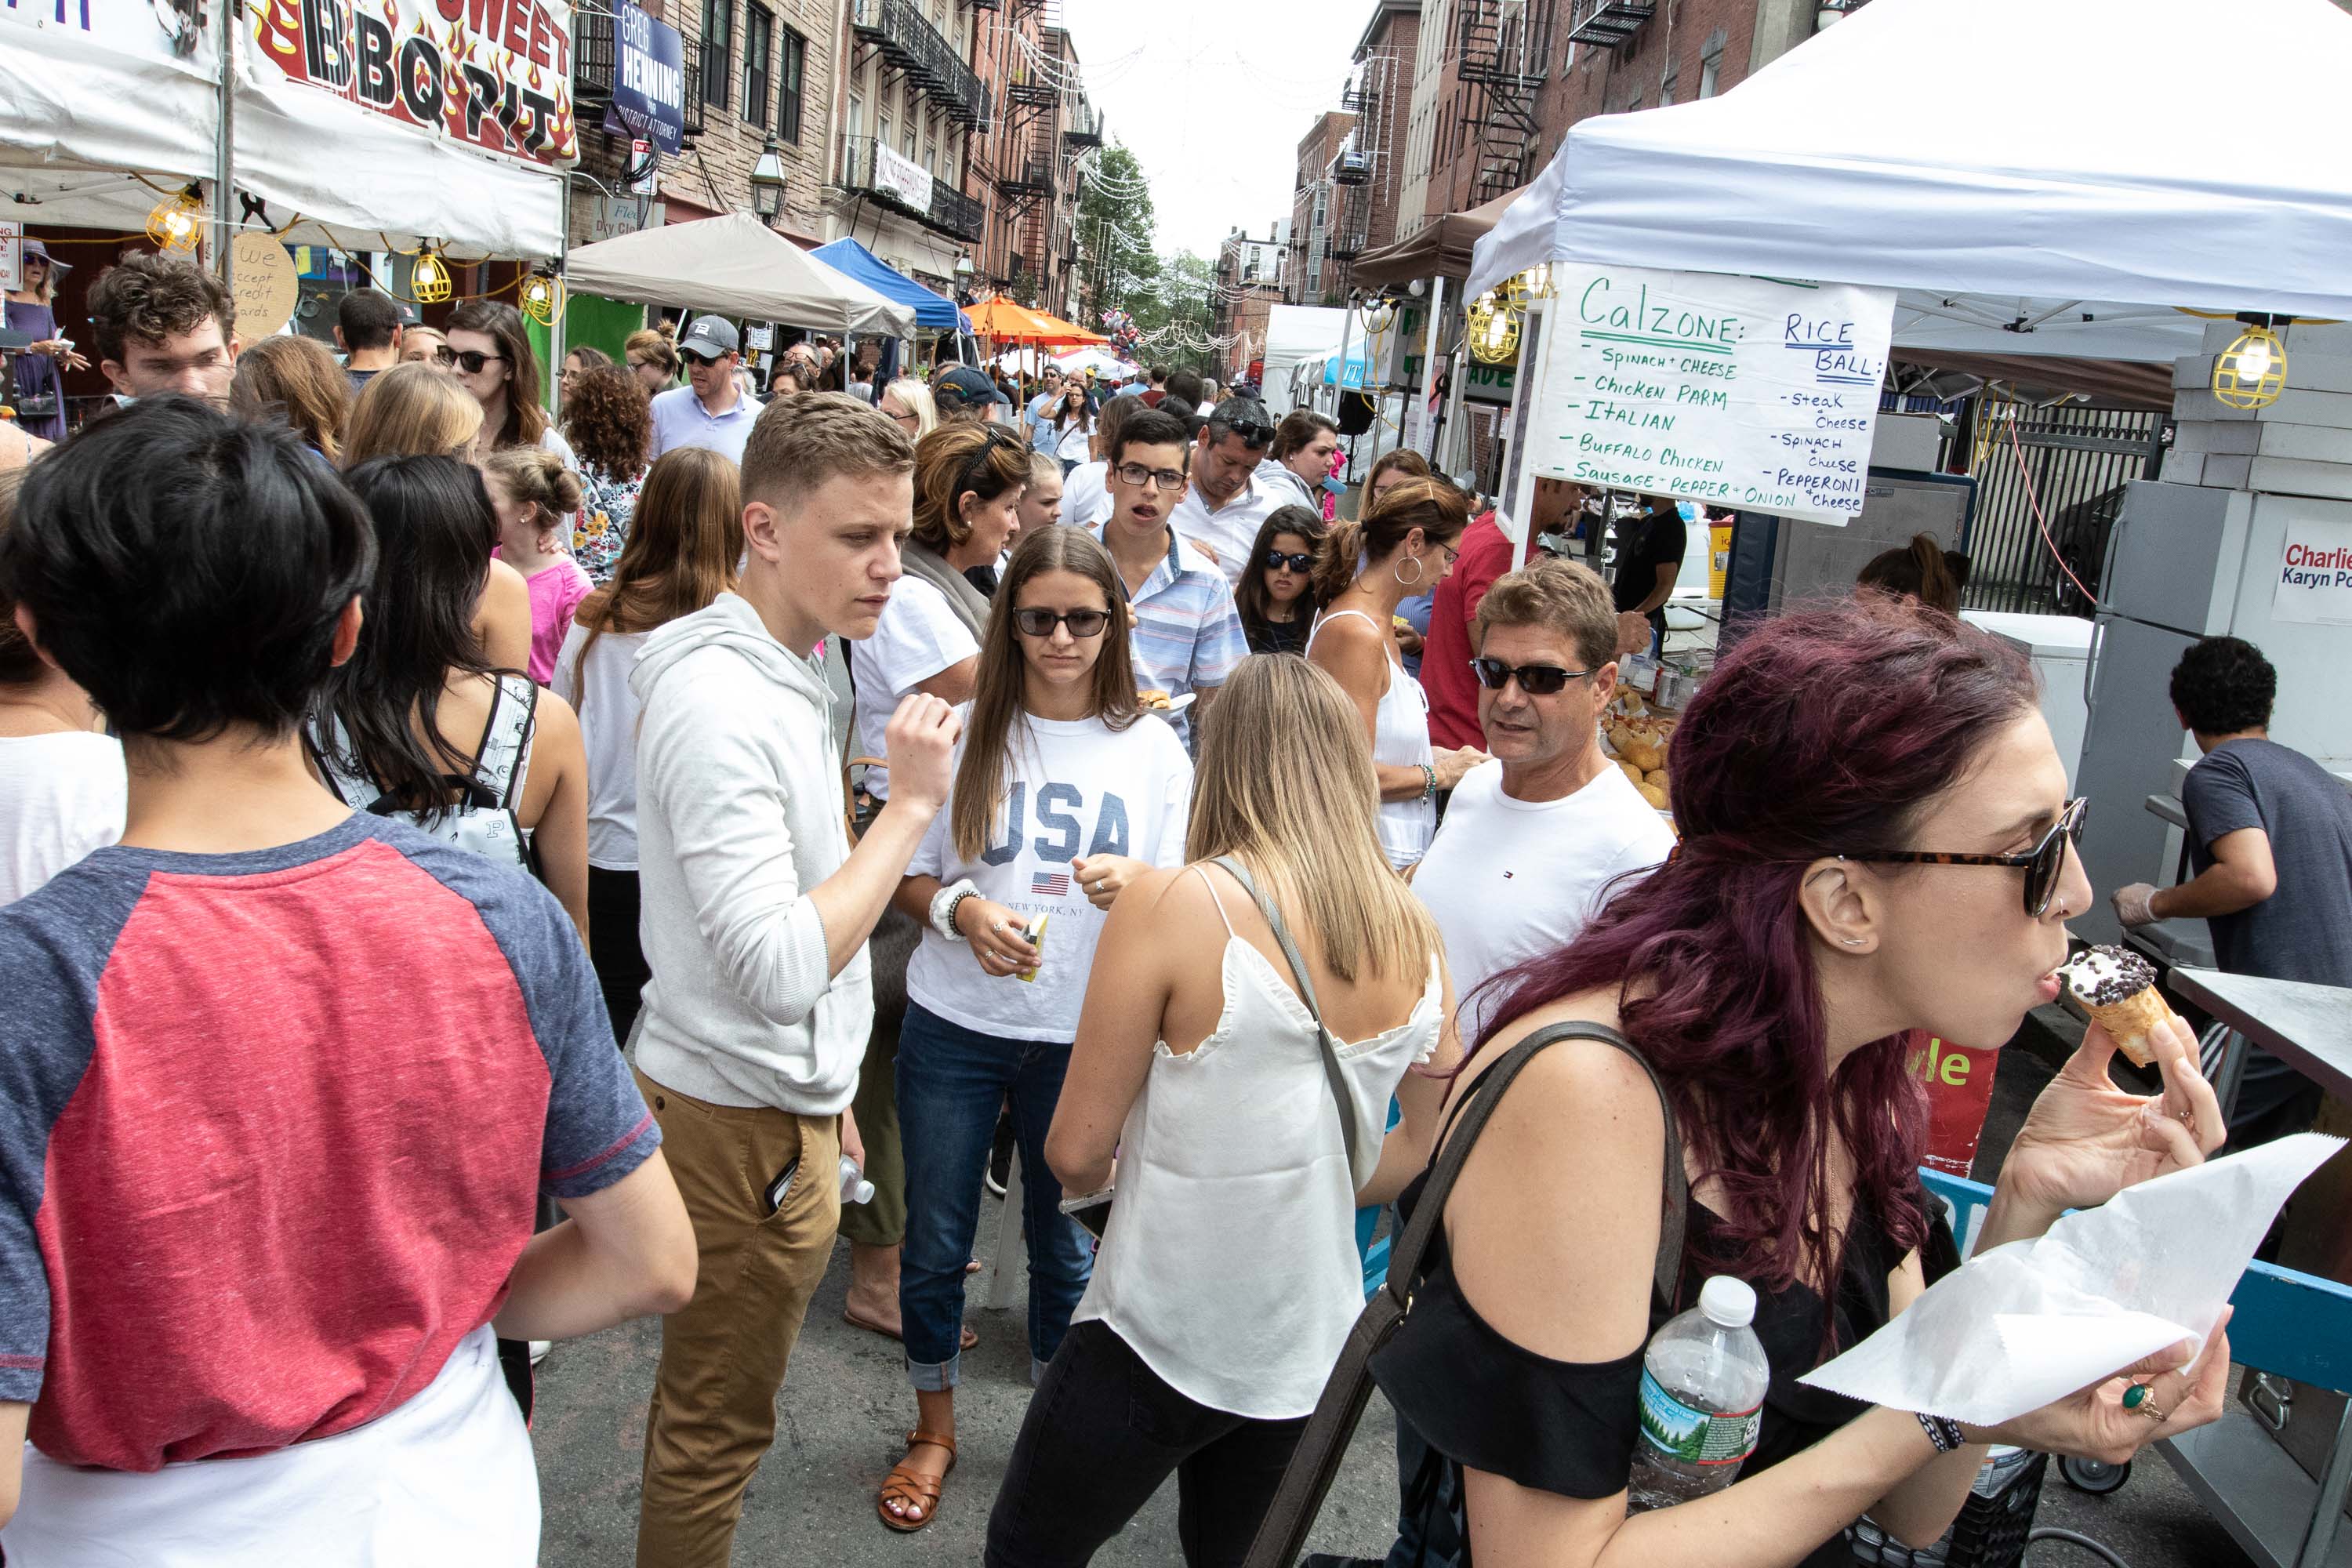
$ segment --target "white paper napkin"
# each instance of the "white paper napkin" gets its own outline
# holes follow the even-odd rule
[[[1978,1425],[1996,1425],[2059,1399],[2185,1339],[2202,1344],[2279,1209],[2299,1184],[2341,1146],[2341,1139],[2305,1132],[2133,1186],[2100,1207],[2063,1216],[2042,1237],[1996,1247],[1934,1286],[1887,1326],[1800,1381],[1866,1402]]]

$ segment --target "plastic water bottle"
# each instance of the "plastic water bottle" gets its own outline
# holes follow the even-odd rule
[[[1730,1485],[1757,1444],[1769,1368],[1763,1347],[1751,1326],[1756,1306],[1755,1291],[1745,1280],[1718,1275],[1705,1281],[1698,1305],[1663,1326],[1648,1345],[1640,1392],[1639,1433],[1629,1487],[1629,1513],[1664,1508],[1710,1494]]]
[[[841,1198],[844,1205],[865,1204],[872,1200],[876,1193],[874,1185],[863,1176],[862,1167],[856,1160],[845,1154],[839,1161],[839,1173],[841,1184]]]

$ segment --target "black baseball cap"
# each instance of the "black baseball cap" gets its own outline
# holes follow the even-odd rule
[[[943,372],[934,380],[931,389],[935,397],[951,394],[961,405],[1000,404],[1010,405],[1011,399],[982,372],[973,366],[959,365]]]

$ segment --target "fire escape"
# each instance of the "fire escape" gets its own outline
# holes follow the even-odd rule
[[[1006,268],[1010,279],[1023,280],[1027,291],[1044,297],[1051,247],[1049,227],[1059,163],[1056,124],[1062,97],[1059,87],[1016,45],[997,130],[999,148],[995,181],[1009,252]],[[1041,9],[1040,0],[1014,0],[1015,12]]]
[[[1473,165],[1472,187],[1465,205],[1478,206],[1521,186],[1531,176],[1530,157],[1541,150],[1542,128],[1537,110],[1553,44],[1554,0],[1464,0],[1460,30],[1460,79],[1471,89],[1466,122]]]

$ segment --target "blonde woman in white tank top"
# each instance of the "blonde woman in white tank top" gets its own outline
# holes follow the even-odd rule
[[[1121,893],[1102,932],[1045,1155],[1066,1192],[1115,1193],[1090,1284],[1030,1406],[990,1523],[986,1561],[997,1568],[1085,1563],[1174,1471],[1180,1479],[1180,1542],[1192,1565],[1239,1564],[1362,1302],[1352,1223],[1358,1205],[1388,1202],[1425,1163],[1457,1045],[1446,1023],[1454,1006],[1436,928],[1376,848],[1373,764],[1346,696],[1326,674],[1291,656],[1255,656],[1237,667],[1203,723],[1183,868],[1149,871]],[[1298,944],[1339,1066],[1339,1083],[1270,921],[1219,857],[1240,863]],[[1391,1095],[1402,1102],[1402,1124],[1382,1139]]]
[[[1391,867],[1402,871],[1418,863],[1436,831],[1436,797],[1486,757],[1474,747],[1433,752],[1429,739],[1426,701],[1417,682],[1405,673],[1391,629],[1398,604],[1407,596],[1431,592],[1451,574],[1468,517],[1465,497],[1443,479],[1414,478],[1394,484],[1371,501],[1360,521],[1339,525],[1318,545],[1315,588],[1326,605],[1307,647],[1307,658],[1331,674],[1353,704],[1370,746],[1380,799],[1377,831],[1381,848]]]

